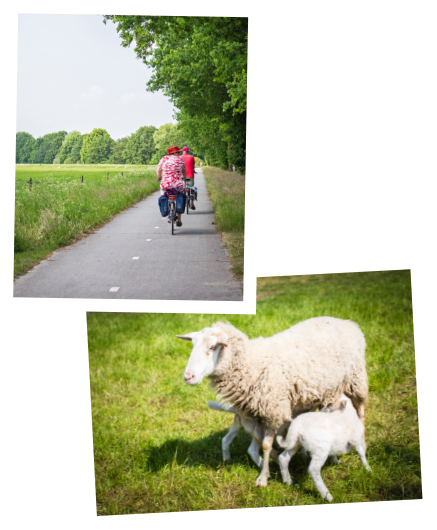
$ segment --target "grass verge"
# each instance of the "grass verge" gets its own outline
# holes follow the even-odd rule
[[[154,166],[59,166],[17,166],[15,204],[14,251],[14,277],[23,274],[40,260],[61,246],[69,244],[82,237],[96,227],[105,223],[118,213],[159,188]],[[29,189],[28,178],[32,178],[32,190]],[[81,175],[85,178],[81,184]],[[105,173],[109,173],[108,180]]]
[[[199,330],[218,320],[229,321],[251,337],[269,336],[307,318],[326,315],[357,321],[364,333],[367,343],[367,365],[370,387],[366,415],[367,456],[373,473],[366,473],[356,452],[340,457],[338,465],[326,464],[322,471],[323,478],[337,503],[418,499],[422,497],[411,290],[409,270],[258,279],[257,315],[142,314],[87,313],[93,427],[97,512],[103,515],[319,504],[323,503],[307,471],[309,463],[298,454],[290,462],[290,471],[297,488],[282,483],[278,465],[271,463],[271,477],[267,488],[256,488],[255,481],[259,471],[246,452],[251,440],[246,433],[239,434],[231,446],[232,462],[224,465],[221,458],[221,441],[232,421],[232,415],[209,410],[205,403],[216,396],[205,381],[192,388],[184,383],[183,374],[191,349],[190,344],[176,339],[174,335]]]
[[[227,171],[214,167],[203,167],[202,170],[205,176],[207,185],[214,208],[216,223],[218,228],[222,234],[223,240],[228,250],[234,274],[238,280],[242,280],[244,273],[244,223],[245,201],[245,176],[234,172]]]

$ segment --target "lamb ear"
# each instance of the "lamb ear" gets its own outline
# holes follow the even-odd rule
[[[185,335],[179,336],[181,335],[176,335],[177,338],[188,341],[192,341],[193,337],[197,334],[197,332],[193,332]]]

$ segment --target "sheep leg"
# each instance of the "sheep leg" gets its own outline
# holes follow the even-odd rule
[[[263,460],[260,456],[259,454],[260,446],[259,442],[258,442],[254,439],[250,445],[248,449],[248,452],[252,459],[256,464],[258,467],[262,468],[263,464]],[[276,450],[272,448],[270,455],[270,457],[278,463],[279,463],[279,454]]]
[[[365,455],[365,451],[361,444],[358,444],[355,448],[360,457],[363,464],[366,469],[366,470],[371,472],[371,469],[368,463]]]
[[[262,444],[264,455],[263,466],[261,472],[256,481],[256,486],[267,486],[267,482],[269,477],[269,459],[272,448],[275,433],[276,432],[266,427],[264,436]]]
[[[232,442],[237,435],[239,431],[243,428],[240,418],[237,413],[234,415],[234,421],[229,430],[227,434],[222,440],[222,444],[223,460],[227,461],[231,460],[231,457],[229,448]]]
[[[297,451],[299,446],[295,445],[292,449],[286,450],[280,454],[278,462],[280,466],[282,478],[283,478],[283,482],[287,484],[292,485],[293,481],[289,473],[289,468],[288,468],[290,460]]]
[[[314,455],[311,461],[309,468],[309,472],[313,481],[321,496],[329,502],[332,502],[333,498],[323,481],[321,474],[321,470],[329,454],[323,454],[321,455]]]

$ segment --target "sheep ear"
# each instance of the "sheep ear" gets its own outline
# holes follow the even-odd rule
[[[197,332],[192,332],[182,336],[176,335],[177,338],[188,341],[192,341],[193,337],[197,334]]]
[[[214,330],[214,335],[217,339],[217,343],[223,345],[223,346],[227,346],[228,344],[228,337],[220,328]]]

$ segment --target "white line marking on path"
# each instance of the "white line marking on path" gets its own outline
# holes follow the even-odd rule
[[[151,241],[151,239],[146,239],[146,241]]]
[[[138,257],[133,257],[132,259],[134,260],[138,260],[140,258]]]
[[[160,227],[156,226],[155,229],[158,229]]]
[[[109,292],[116,292],[118,291],[120,287],[114,287],[110,288]]]

